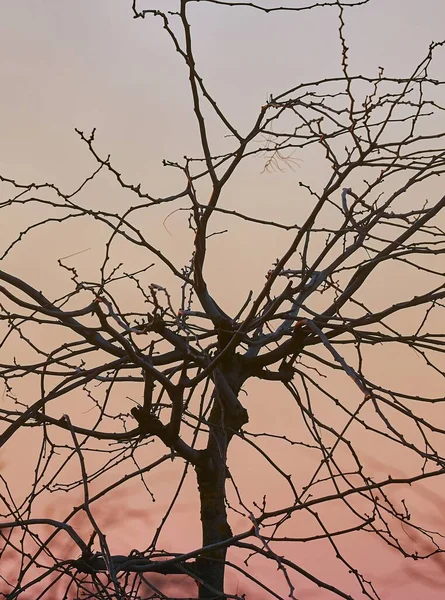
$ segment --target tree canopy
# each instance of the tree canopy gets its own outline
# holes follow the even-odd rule
[[[184,125],[183,139],[169,146],[167,132],[157,131],[145,144],[167,153],[157,175],[143,171],[139,149],[134,167],[119,148],[109,148],[100,128],[75,128],[87,162],[65,164],[69,179],[38,180],[0,166],[2,227],[7,231],[0,247],[0,373],[4,386],[0,428],[2,576],[0,591],[6,598],[302,598],[316,593],[318,598],[384,598],[390,587],[379,574],[381,559],[399,565],[399,557],[418,563],[427,575],[440,567],[445,525],[424,507],[437,501],[445,465],[445,427],[443,423],[445,194],[441,181],[445,168],[442,64],[445,42],[433,42],[406,72],[361,71],[355,65],[347,24],[374,4],[372,0],[295,3],[182,0],[138,4],[125,8],[145,36],[159,36],[159,53],[144,57],[154,71],[160,64],[166,88],[152,93],[165,98],[166,108],[147,102],[147,118],[155,129],[158,109]],[[244,41],[246,55],[269,42],[244,28],[246,23],[283,32],[304,22],[308,15],[330,29],[336,69],[304,81],[284,61],[278,78],[288,86],[269,90],[266,97],[247,101],[248,89],[239,89],[239,99],[222,92],[237,64],[214,59],[211,37],[228,29],[227,46]],[[310,69],[311,54],[293,59]],[[419,571],[415,565],[406,578],[414,580]],[[279,64],[280,47],[269,48]]]

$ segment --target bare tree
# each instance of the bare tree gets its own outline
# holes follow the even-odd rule
[[[25,183],[2,173],[3,197],[0,207],[5,215],[14,207],[40,205],[43,217],[27,225],[2,251],[2,260],[14,253],[26,236],[46,224],[88,219],[110,230],[97,280],[86,280],[73,258],[58,259],[62,276],[69,275],[71,290],[52,298],[16,275],[1,270],[1,375],[6,389],[0,411],[2,460],[14,464],[8,445],[40,444],[37,454],[27,458],[34,474],[25,498],[17,499],[5,475],[1,475],[1,535],[3,546],[2,595],[7,598],[164,598],[171,597],[161,582],[179,579],[194,598],[242,598],[241,591],[226,591],[232,571],[246,585],[257,585],[253,597],[281,598],[284,582],[289,598],[298,598],[301,587],[320,589],[320,596],[380,598],[378,589],[358,567],[344,543],[360,535],[415,561],[442,553],[444,531],[433,531],[410,509],[407,490],[445,474],[443,407],[443,391],[445,234],[440,213],[444,206],[445,133],[440,94],[442,83],[430,75],[435,59],[443,62],[443,43],[433,43],[413,72],[397,77],[351,73],[345,25],[348,16],[371,0],[272,4],[215,0],[178,0],[176,10],[141,8],[133,1],[133,16],[162,26],[186,72],[201,146],[200,155],[163,163],[182,178],[178,193],[157,197],[126,178],[119,166],[100,150],[94,132],[76,131],[97,165],[72,192],[52,183]],[[190,11],[213,4],[235,16],[238,10],[281,12],[297,20],[302,11],[333,11],[338,14],[341,72],[332,78],[302,83],[270,96],[249,123],[234,123],[204,82],[194,51]],[[211,289],[212,261],[209,251],[236,222],[257,233],[256,245],[264,230],[281,232],[289,245],[277,260],[273,255],[256,290],[243,290],[245,302],[232,314]],[[302,180],[297,193],[300,216],[295,224],[248,213],[241,199],[235,208],[227,202],[229,184],[247,159],[268,170],[291,168],[310,151],[320,158],[317,185]],[[139,530],[146,529],[147,545],[128,554],[114,554],[107,539],[108,528],[124,528],[125,502],[117,510],[103,500],[137,480],[150,496],[159,468],[179,481],[167,509],[154,529],[148,522],[149,508],[137,514]],[[188,479],[196,477],[203,542],[198,546],[184,542],[173,552],[164,550],[160,540]],[[152,242],[151,231],[177,210],[183,217],[191,253],[180,264]],[[254,452],[282,481],[281,493],[264,476],[262,501],[252,501],[242,479],[244,453]],[[133,200],[118,213],[92,208],[86,199],[91,185],[104,174]],[[269,405],[282,389],[290,401],[288,430],[250,430],[249,418]],[[406,372],[415,370],[422,393],[405,391],[403,373],[389,384],[378,372],[394,346]],[[342,585],[319,565],[310,569],[302,558],[312,547],[329,549],[351,581]],[[48,516],[45,506],[60,494],[80,490],[83,499],[61,519]],[[385,278],[399,277],[403,298],[393,302],[381,286]],[[387,461],[377,475],[368,457],[370,448],[386,448]],[[146,266],[136,270],[124,260],[126,247],[136,248]],[[276,588],[262,576],[262,564],[276,567]],[[246,409],[245,391],[254,399]],[[110,517],[119,511],[121,524]]]

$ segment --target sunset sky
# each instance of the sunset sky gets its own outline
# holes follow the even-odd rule
[[[133,19],[130,0],[33,0],[15,0],[0,7],[0,175],[24,183],[53,182],[67,192],[74,191],[96,167],[75,128],[87,133],[96,128],[97,149],[103,157],[109,155],[124,180],[157,197],[177,193],[184,185],[179,171],[162,165],[162,160],[176,161],[202,153],[184,64],[158,18]],[[334,6],[297,13],[262,13],[247,7],[232,8],[197,2],[189,9],[197,68],[220,107],[242,132],[248,131],[271,94],[275,96],[300,83],[342,75],[338,11]],[[407,77],[426,54],[430,43],[445,38],[445,3],[441,0],[373,0],[345,12],[345,29],[351,72],[375,77],[382,66],[388,76]],[[75,220],[62,223],[52,222],[32,231],[2,260],[1,268],[23,278],[49,297],[60,297],[71,289],[70,277],[56,262],[67,256],[85,281],[97,280],[109,231],[93,220]],[[274,262],[288,246],[293,233],[257,227],[228,217],[217,217],[213,230],[229,229],[228,235],[215,236],[209,245],[208,284],[223,309],[235,315],[251,289],[259,292]],[[228,184],[222,206],[281,223],[296,223],[309,211],[299,181],[321,187],[328,172],[321,153],[311,149],[296,151],[285,168],[264,172],[265,157],[250,158]],[[379,541],[353,534],[343,547],[379,588],[384,600],[435,600],[443,597],[444,560],[408,563]],[[147,545],[140,519],[154,528],[169,502],[183,465],[167,461],[150,481],[157,499],[144,517],[147,500],[139,481],[128,485],[125,494],[135,519],[130,518],[124,533],[114,522],[109,531],[117,554]],[[251,431],[290,432],[296,438],[304,433],[291,400],[272,383],[253,381],[246,388]],[[383,383],[418,393],[443,396],[443,379],[436,372],[427,383],[404,354],[392,348],[369,350],[369,373]],[[174,212],[169,204],[139,218],[151,241],[181,267],[190,259],[193,239],[185,212]],[[285,494],[275,473],[236,440],[230,450],[234,477],[241,482],[246,497],[259,503],[266,492],[274,503],[273,490]],[[196,509],[196,484],[192,475],[187,482],[177,510],[165,535],[165,547],[187,551],[199,545],[199,513]],[[413,490],[394,489],[394,499],[409,498],[428,528],[445,530],[444,505],[439,484],[426,484]],[[38,204],[2,209],[0,215],[0,255],[25,228],[53,213]],[[102,176],[78,196],[84,205],[121,213],[135,200],[108,177]],[[305,555],[292,558],[351,592],[347,569],[338,566],[331,548],[319,543],[304,545]],[[409,469],[404,454],[381,441],[376,449],[372,437],[355,431],[370,470],[381,477],[388,475],[388,462],[403,476]],[[413,279],[384,275],[377,277],[367,299],[377,307],[412,297]],[[19,497],[25,490],[35,464],[28,461],[29,447],[13,440],[10,453],[0,451],[0,462],[8,474],[21,472],[14,482]],[[308,448],[264,444],[288,472],[310,475],[312,456]],[[153,260],[137,248],[118,241],[113,248],[113,264],[124,263],[134,270]],[[225,151],[231,142],[218,123],[209,117],[213,155]],[[179,302],[180,288],[161,265],[152,269],[152,282],[171,287],[173,302]],[[421,198],[409,196],[407,201],[421,206],[427,197],[435,201],[445,193],[442,180],[426,184]],[[341,373],[331,380],[344,391],[346,404],[357,405],[357,388]],[[301,580],[298,598],[320,600],[333,597]],[[80,498],[73,495],[50,505],[59,518],[66,515]],[[122,286],[116,294],[128,311],[138,301],[135,289]],[[102,520],[108,524],[121,500],[120,492],[103,505]],[[141,459],[148,463],[166,451],[158,444],[146,447]],[[445,80],[445,51],[436,62],[430,75]],[[310,531],[311,525],[296,515],[292,527],[293,535]],[[86,418],[87,400],[81,397],[72,410],[73,418]],[[342,506],[333,506],[327,520],[339,522],[344,518]],[[277,565],[266,567],[254,562],[273,582]],[[11,186],[0,186],[0,203],[11,196]],[[233,530],[247,528],[243,518],[233,517]],[[63,334],[55,331],[46,344],[62,343]],[[61,404],[53,409],[57,417],[68,410]],[[19,383],[20,393],[32,395],[31,388]],[[334,407],[330,409],[334,423],[342,422]],[[177,1],[165,0],[161,8],[176,7]],[[326,218],[338,219],[335,206]],[[285,594],[286,587],[281,580],[276,589]],[[445,92],[438,88],[437,99],[444,101]],[[161,4],[146,0],[146,9]],[[205,202],[207,190],[204,183],[200,191]],[[418,289],[427,282],[419,274]],[[259,1],[262,5],[275,6],[280,3]]]

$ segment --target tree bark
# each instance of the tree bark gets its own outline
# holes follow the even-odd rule
[[[227,470],[226,461],[228,439],[222,423],[222,412],[219,404],[216,400],[209,419],[211,425],[208,444],[206,449],[207,459],[205,467],[197,467],[196,471],[199,491],[202,529],[202,545],[207,546],[230,538],[232,534],[227,518],[227,514],[225,502],[225,486]],[[225,599],[224,590],[225,562],[227,549],[225,547],[209,551],[200,556],[196,562],[197,570],[202,581],[199,585],[199,599]]]
[[[239,393],[245,377],[241,363],[235,354],[227,357],[213,375],[215,387],[215,396],[208,420],[209,432],[207,447],[204,451],[205,459],[195,467],[200,498],[200,509],[202,529],[202,546],[209,546],[230,539],[233,535],[227,519],[225,496],[225,487],[228,474],[227,461],[227,450],[233,436],[248,420],[248,413],[239,400]],[[199,599],[221,600],[226,598],[224,591],[225,563],[227,551],[227,546],[205,552],[197,559],[196,566],[200,578],[199,587]]]

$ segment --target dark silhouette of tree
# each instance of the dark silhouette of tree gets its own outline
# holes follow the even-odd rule
[[[161,574],[170,586],[181,575],[190,594],[203,598],[242,598],[240,590],[256,583],[255,597],[283,597],[262,579],[262,565],[273,564],[291,599],[299,597],[297,585],[320,590],[321,596],[380,598],[377,588],[357,566],[343,543],[362,535],[416,561],[442,552],[443,537],[413,516],[403,492],[445,474],[443,397],[430,391],[443,384],[445,236],[441,211],[445,205],[441,176],[445,170],[443,109],[438,100],[443,83],[430,75],[434,60],[443,61],[443,43],[433,43],[411,74],[399,76],[356,74],[349,69],[345,22],[348,14],[371,0],[303,3],[230,2],[221,0],[178,0],[176,9],[140,8],[134,0],[133,16],[162,26],[186,72],[201,146],[201,155],[163,163],[183,181],[175,194],[157,197],[128,179],[96,143],[95,132],[76,131],[97,167],[70,193],[53,183],[24,183],[1,172],[4,215],[12,207],[40,205],[43,217],[24,228],[2,251],[2,260],[14,252],[26,235],[45,224],[92,220],[110,232],[97,280],[86,280],[73,260],[58,259],[62,275],[70,275],[71,291],[54,298],[12,273],[0,270],[2,378],[5,386],[0,443],[4,462],[15,464],[8,445],[39,444],[29,458],[35,472],[25,499],[17,500],[5,476],[1,475],[1,535],[4,555],[14,567],[1,583],[5,598],[35,597],[95,598],[168,598],[168,587],[161,589]],[[235,123],[224,111],[203,78],[194,51],[190,12],[211,4],[236,16],[238,9],[282,14],[297,19],[301,10],[337,11],[342,72],[331,78],[302,83],[270,96],[248,123]],[[137,480],[151,493],[146,476],[155,482],[158,468],[178,479],[178,486],[147,547],[116,555],[107,540],[108,525],[101,520],[100,502]],[[263,229],[281,231],[289,242],[286,250],[263,269],[265,278],[234,313],[212,291],[209,276],[226,258],[209,253],[235,221],[256,232],[244,244],[261,245]],[[285,169],[314,149],[320,157],[320,177],[316,185],[300,181],[295,223],[260,217],[240,202],[227,205],[234,176],[248,159],[266,170]],[[174,552],[164,550],[159,540],[190,477],[196,477],[202,541],[198,547],[183,540]],[[183,215],[191,253],[181,264],[152,242],[152,230],[169,226],[162,218],[177,211]],[[283,482],[276,495],[265,475],[262,503],[250,501],[242,480],[245,458],[253,451]],[[132,199],[119,213],[95,208],[85,200],[91,183],[105,174]],[[249,429],[249,418],[279,397],[281,389],[292,402],[287,431]],[[302,557],[323,543],[352,580],[344,588],[316,565],[311,569]],[[394,348],[407,373],[415,371],[424,393],[405,391],[403,379],[379,377],[379,369]],[[83,498],[63,517],[47,517],[41,501],[80,489]],[[386,448],[387,464],[377,473],[368,463],[369,448]],[[403,298],[388,302],[382,280],[399,277]],[[135,270],[122,250],[116,264],[113,248],[137,249],[146,265]],[[153,513],[137,512],[138,529],[148,529]],[[236,594],[224,588],[232,572],[241,584]],[[253,379],[261,381],[248,404],[245,394]],[[127,510],[123,502],[117,530],[123,529]],[[245,563],[227,555],[230,548],[246,558]],[[121,300],[126,285],[130,300]]]

